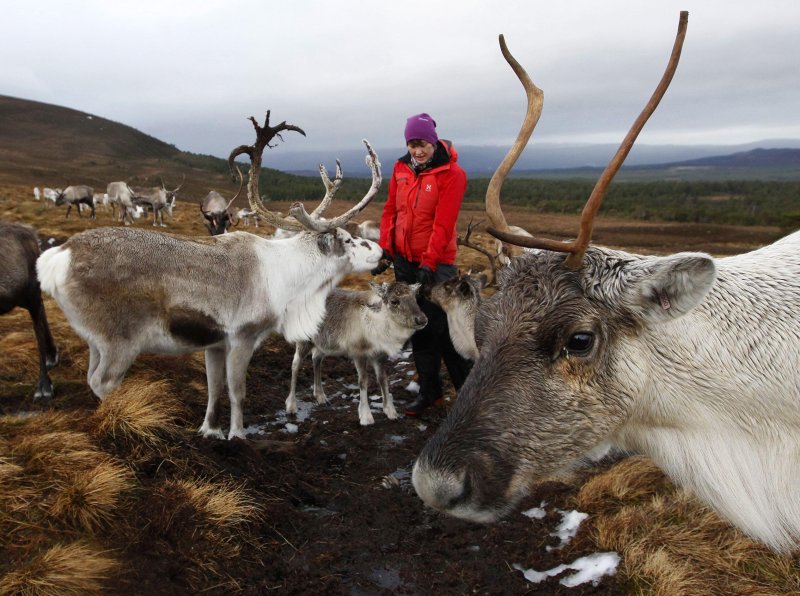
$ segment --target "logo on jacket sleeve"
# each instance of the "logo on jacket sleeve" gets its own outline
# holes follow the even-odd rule
[[[431,192],[432,190],[432,184],[426,184],[425,191],[427,192]]]

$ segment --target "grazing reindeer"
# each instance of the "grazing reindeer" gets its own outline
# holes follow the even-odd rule
[[[34,229],[24,225],[0,221],[0,253],[4,254],[0,266],[0,314],[4,314],[17,307],[25,308],[30,314],[33,324],[39,351],[39,379],[34,395],[34,401],[49,401],[53,396],[53,387],[47,372],[58,363],[58,351],[50,332],[36,274],[36,261],[40,251],[37,235]]]
[[[184,177],[181,184],[173,190],[168,190],[162,180],[161,187],[132,187],[134,195],[133,200],[134,204],[140,205],[146,209],[151,209],[153,212],[153,226],[167,227],[163,220],[163,212],[166,210],[169,217],[171,218],[177,194],[183,186]]]
[[[262,150],[274,136],[285,130],[304,131],[285,122],[270,128],[268,111],[264,128],[251,118],[257,133],[256,145],[235,148],[230,157],[231,166],[239,153],[249,153],[252,164],[248,189],[250,205],[274,226],[307,230],[288,240],[274,241],[241,231],[207,238],[191,238],[121,227],[101,228],[72,236],[64,245],[44,252],[36,264],[42,288],[55,298],[72,326],[89,344],[90,356],[87,377],[91,389],[101,399],[122,382],[125,373],[141,352],[184,353],[204,350],[209,394],[206,415],[200,431],[205,437],[221,437],[219,397],[227,383],[231,409],[229,438],[244,437],[242,403],[245,393],[246,371],[254,350],[274,330],[291,342],[305,341],[314,335],[323,319],[326,295],[346,273],[370,271],[383,254],[377,243],[354,239],[340,227],[367,205],[381,185],[380,165],[372,148],[366,142],[373,183],[366,195],[346,213],[323,223],[297,203],[290,209],[291,218],[266,210],[259,200],[258,181]],[[326,194],[317,210],[328,206],[341,182],[341,170],[334,182],[321,167]],[[157,254],[156,260],[142,257]]]
[[[81,212],[81,206],[85,205],[89,207],[91,211],[90,216],[91,221],[95,219],[95,208],[93,196],[93,188],[86,185],[68,186],[65,190],[59,192],[55,200],[55,206],[61,206],[66,202],[68,206],[66,211],[65,218],[68,218],[73,205],[77,205],[79,217],[82,217]]]
[[[482,301],[481,291],[488,284],[486,275],[474,276],[466,274],[459,275],[434,286],[431,290],[431,300],[442,308],[447,316],[450,337],[456,351],[464,358],[474,362],[478,356],[478,348],[476,344],[474,330],[475,318]]]
[[[226,233],[231,224],[235,226],[240,222],[234,220],[234,215],[230,212],[230,208],[241,192],[243,183],[243,178],[240,170],[237,168],[240,179],[240,183],[239,190],[230,201],[226,201],[217,191],[211,190],[200,204],[200,209],[206,221],[205,224],[211,235],[216,235]]]
[[[427,324],[427,318],[416,303],[419,284],[410,285],[402,282],[380,284],[371,283],[372,291],[333,290],[328,296],[326,303],[326,316],[317,334],[308,342],[296,342],[296,349],[292,364],[292,376],[289,396],[286,401],[286,411],[290,414],[297,414],[297,404],[295,391],[298,372],[303,359],[311,348],[314,373],[314,396],[319,404],[327,402],[321,379],[321,364],[326,355],[346,355],[353,359],[357,370],[360,391],[359,420],[361,425],[372,425],[374,421],[368,399],[368,363],[372,366],[381,389],[383,410],[389,420],[398,418],[383,366],[385,359],[399,352],[414,332]]]
[[[46,187],[43,190],[43,194],[45,202],[45,207],[54,206],[59,195],[62,192],[61,189],[54,189]]]
[[[125,181],[116,181],[108,184],[106,194],[108,198],[108,202],[111,206],[112,210],[112,217],[126,225],[132,225],[138,205],[134,205],[134,198],[135,194]],[[114,213],[118,210],[118,216]]]
[[[743,255],[718,259],[695,252],[653,257],[588,246],[594,218],[607,187],[672,78],[685,34],[687,15],[682,13],[672,57],[661,83],[598,182],[583,212],[578,240],[569,243],[491,232],[502,241],[537,250],[514,258],[501,275],[499,290],[481,307],[475,324],[480,355],[448,417],[414,463],[413,482],[420,497],[431,506],[466,519],[490,523],[510,511],[535,481],[569,467],[601,443],[650,456],[674,481],[687,487],[743,531],[779,552],[800,547],[800,335],[800,233],[795,233],[771,245]],[[541,109],[541,96],[500,40],[504,53],[529,93],[529,108],[523,132]],[[499,183],[494,194],[487,193],[487,208],[497,229],[506,226],[499,204]],[[505,161],[508,171],[528,139],[521,135]]]

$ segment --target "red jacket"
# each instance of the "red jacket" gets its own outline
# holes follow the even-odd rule
[[[434,271],[439,264],[454,264],[457,250],[456,237],[456,222],[466,188],[466,173],[457,163],[457,153],[449,142],[440,139],[430,168],[419,173],[415,173],[408,154],[396,162],[390,182],[388,197],[381,220],[380,233],[380,245],[394,256],[399,254],[407,260],[424,265]]]

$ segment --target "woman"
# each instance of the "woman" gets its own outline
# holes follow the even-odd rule
[[[404,410],[407,415],[417,415],[442,397],[443,393],[440,372],[442,357],[456,390],[460,389],[472,365],[456,352],[450,339],[446,315],[439,307],[426,298],[431,287],[456,275],[455,259],[457,250],[456,223],[466,187],[466,173],[457,163],[457,153],[449,141],[438,139],[435,122],[426,112],[409,117],[404,131],[408,152],[395,163],[390,183],[388,197],[381,220],[380,242],[385,257],[372,274],[378,274],[393,264],[397,281],[422,283],[419,301],[422,310],[428,318],[428,325],[411,336],[412,350],[420,386],[419,397]]]

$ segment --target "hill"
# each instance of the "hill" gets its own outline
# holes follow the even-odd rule
[[[0,95],[0,184],[62,188],[72,184],[87,184],[99,191],[112,181],[124,180],[133,185],[159,185],[162,179],[168,187],[178,186],[185,177],[180,199],[199,202],[210,190],[215,189],[231,197],[238,187],[230,179],[226,161],[217,157],[186,152],[126,125],[80,111],[44,103]],[[260,190],[267,199],[318,200],[325,193],[319,180],[287,174],[274,169],[262,168]],[[343,186],[339,196],[345,199],[367,189],[368,181],[359,180]],[[254,134],[249,138],[242,138],[242,144],[250,144],[256,139]],[[246,202],[246,196],[236,201],[243,206]]]
[[[620,182],[667,180],[696,181],[752,180],[773,181],[800,181],[800,149],[792,148],[756,148],[750,150],[660,164],[636,165],[627,165],[622,167],[616,177]],[[556,179],[597,179],[604,167],[564,168],[540,170],[518,170],[510,175],[518,177]]]

